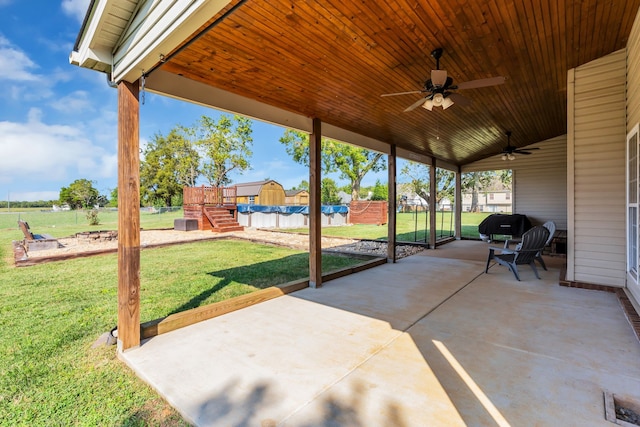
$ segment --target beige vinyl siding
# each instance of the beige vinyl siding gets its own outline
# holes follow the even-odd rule
[[[510,169],[513,171],[513,212],[527,215],[534,224],[541,224],[550,220],[554,221],[559,230],[567,230],[567,167],[566,134],[558,137],[530,145],[526,148],[532,148],[536,147],[541,149],[533,151],[531,155],[522,155],[516,154],[516,159],[512,161],[503,161],[499,155],[469,164],[462,167],[463,172]]]
[[[569,246],[567,279],[584,282],[624,287],[626,274],[625,165],[625,125],[626,121],[625,100],[626,68],[626,50],[623,49],[574,69],[573,104],[568,106],[569,121],[574,121],[568,141],[573,143],[569,160],[573,174],[568,190],[572,193],[573,206],[569,210],[571,217],[568,222],[574,226],[569,231]]]
[[[627,48],[627,120],[626,127],[627,133],[631,131],[634,126],[640,122],[640,8],[635,19],[634,25],[628,39]]]
[[[627,101],[627,118],[626,127],[627,133],[631,132],[635,125],[640,122],[640,8],[635,19],[634,25],[628,39],[627,48],[627,85],[626,89]],[[635,284],[632,280],[627,283],[628,289],[632,295],[632,299],[635,299],[636,309],[640,306],[640,285]]]

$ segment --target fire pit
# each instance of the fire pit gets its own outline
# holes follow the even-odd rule
[[[87,232],[80,232],[75,235],[79,242],[102,242],[113,241],[117,240],[118,232],[116,231],[89,231]]]

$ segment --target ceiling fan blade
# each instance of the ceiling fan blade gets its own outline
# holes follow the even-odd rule
[[[521,154],[525,155],[529,155],[532,154],[532,153],[528,151],[524,151],[517,149],[512,151],[514,152],[513,153]]]
[[[472,104],[472,100],[469,99],[459,94],[455,93],[450,93],[448,96],[453,102],[463,107],[468,106]]]
[[[404,112],[408,112],[413,110],[417,108],[423,104],[429,98],[427,97],[423,98],[420,99],[413,104],[405,109]]]
[[[495,77],[475,80],[464,82],[457,84],[457,89],[471,89],[491,86],[498,85],[505,83],[505,78],[501,76]]]
[[[433,85],[436,86],[444,86],[447,80],[447,74],[446,70],[432,70],[431,73],[431,80]]]
[[[414,90],[416,91],[412,91],[393,93],[379,95],[382,97],[385,97],[403,95],[421,93],[426,92],[423,90]]]

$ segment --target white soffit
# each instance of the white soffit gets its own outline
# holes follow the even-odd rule
[[[87,12],[91,14],[86,24],[81,30],[80,39],[77,49],[70,53],[69,60],[72,65],[77,65],[81,67],[104,72],[111,72],[112,56],[111,51],[114,44],[109,42],[101,36],[104,32],[105,26],[113,26],[112,21],[111,9],[118,1],[100,1],[95,3],[94,9]]]
[[[162,55],[167,56],[228,4],[229,0],[148,0],[142,5],[130,24],[114,54],[114,64],[112,73],[114,81],[135,81],[146,71],[150,69],[160,61]]]
[[[137,3],[130,0],[105,0],[97,2],[81,34],[81,41],[76,51],[71,53],[69,62],[79,66],[112,73],[112,80],[118,82],[123,80],[133,82],[140,78],[144,72],[155,66],[161,59],[161,55],[168,55],[190,37],[228,4],[229,0],[141,0]]]

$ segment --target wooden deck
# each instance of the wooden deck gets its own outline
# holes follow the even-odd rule
[[[204,185],[200,187],[183,187],[183,203],[184,217],[188,219],[194,219],[198,221],[198,230],[210,230],[216,232],[241,231],[244,228],[237,223],[237,192],[236,187],[208,187]]]

